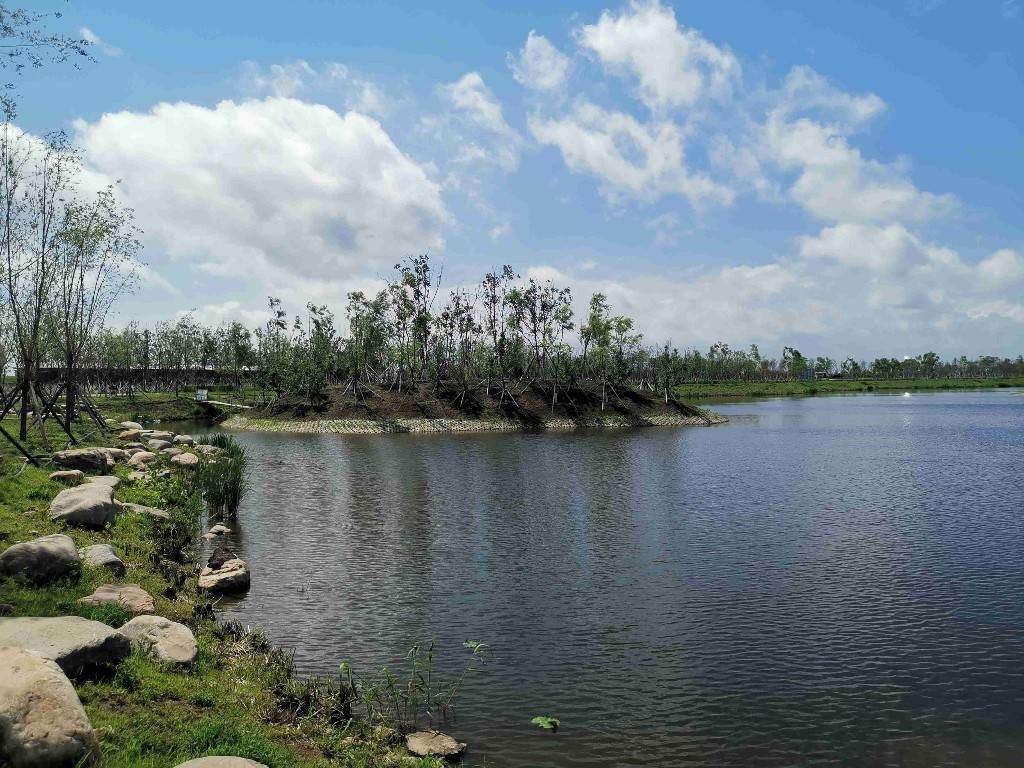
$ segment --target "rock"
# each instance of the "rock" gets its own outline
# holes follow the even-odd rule
[[[129,473],[127,478],[129,482],[134,483],[145,480],[149,477],[148,473],[143,471],[137,471],[137,470]]]
[[[184,453],[183,449],[176,447],[171,447],[162,449],[160,453],[169,457],[173,457]]]
[[[151,431],[148,438],[153,439],[161,440],[169,442],[172,441],[175,436],[175,433],[168,431]]]
[[[157,452],[172,446],[172,443],[167,440],[154,438],[147,441],[147,449],[152,452]]]
[[[183,434],[179,434],[174,437],[173,442],[179,445],[192,446],[195,442],[193,437],[189,435]]]
[[[61,451],[53,454],[52,458],[55,464],[67,469],[77,469],[87,472],[102,472],[106,470],[107,464],[107,453],[100,448],[80,448]]]
[[[216,535],[221,535],[233,532],[232,530],[226,526],[219,523],[214,525],[209,529],[209,533]]]
[[[118,434],[119,439],[127,441],[133,441],[138,440],[141,436],[141,430],[137,429],[126,429]]]
[[[164,520],[170,519],[167,511],[152,507],[135,503],[130,503],[126,502],[121,505],[124,511],[133,512],[147,515],[153,518]]]
[[[67,676],[74,678],[97,669],[113,667],[130,654],[129,640],[104,623],[77,616],[50,617],[0,618],[0,646],[10,646],[30,649],[57,663]]]
[[[0,554],[0,576],[13,576],[22,575],[35,584],[44,584],[59,579],[71,577],[77,574],[80,568],[80,557],[73,540],[69,536],[62,534],[55,534],[12,545]]]
[[[225,563],[231,560],[238,559],[238,556],[225,546],[218,546],[211,554],[208,560],[207,566],[213,569],[219,569]]]
[[[111,545],[107,544],[97,544],[78,550],[83,562],[92,566],[106,568],[116,575],[120,576],[124,575],[126,570],[124,562],[119,558]]]
[[[111,459],[116,462],[126,460],[129,456],[125,449],[111,447],[107,447],[102,449],[107,455]]]
[[[198,588],[217,594],[229,592],[244,591],[250,587],[250,574],[245,561],[236,557],[220,563],[218,567],[207,566],[201,572],[198,581]]]
[[[217,538],[218,538],[218,534],[210,533],[212,532],[207,532],[202,535],[202,538],[206,540],[213,540]]]
[[[111,475],[102,475],[88,478],[90,483],[109,486],[112,490],[116,490],[121,485],[121,480],[117,476]]]
[[[96,605],[105,604],[118,604],[126,609],[135,613],[150,613],[156,610],[152,596],[136,584],[106,584],[99,587],[90,595],[79,599],[79,603]]]
[[[134,618],[121,627],[119,633],[129,641],[133,647],[139,648],[149,655],[159,660],[177,664],[190,664],[196,659],[198,648],[194,635],[188,627],[163,617],[146,615]]]
[[[133,450],[144,450],[145,448],[144,444],[140,442],[131,442],[124,445],[124,450],[129,453]]]
[[[197,444],[193,446],[193,450],[208,456],[220,453],[221,449],[215,446],[206,444]]]
[[[173,768],[268,768],[265,764],[259,763],[245,758],[226,756],[217,756],[213,757],[206,757],[194,759],[177,765]]]
[[[415,732],[406,736],[406,747],[413,754],[420,757],[440,757],[448,759],[459,757],[465,749],[466,745],[441,732],[432,730]]]
[[[119,426],[126,430],[135,430],[140,431],[143,429],[143,425],[137,422],[131,421],[124,421],[119,424]]]
[[[49,480],[64,483],[68,485],[76,485],[83,481],[85,474],[80,470],[75,469],[73,470],[67,470],[55,471],[49,475]]]
[[[0,647],[0,668],[5,672],[0,677],[0,763],[17,768],[52,768],[87,764],[99,754],[98,740],[71,683],[55,662],[24,648]]]
[[[49,515],[52,520],[60,520],[67,523],[91,527],[100,528],[113,521],[120,510],[120,505],[112,499],[114,490],[108,483],[88,483],[63,490],[50,502]]]
[[[133,454],[127,463],[129,467],[144,467],[149,462],[156,458],[156,454],[148,451],[142,451]]]
[[[199,458],[193,453],[186,453],[188,452],[174,456],[170,459],[171,463],[183,468],[192,468],[199,464]]]

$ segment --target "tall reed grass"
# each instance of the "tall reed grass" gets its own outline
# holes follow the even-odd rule
[[[220,453],[201,463],[195,475],[195,481],[207,504],[211,515],[220,518],[236,518],[240,504],[250,489],[247,479],[248,457],[246,449],[231,436],[221,433],[216,433],[202,440],[207,443],[221,449]]]

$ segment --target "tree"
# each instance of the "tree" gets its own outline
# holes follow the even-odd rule
[[[82,353],[89,339],[103,324],[114,302],[131,286],[140,245],[132,211],[117,203],[112,186],[97,193],[94,200],[85,203],[71,202],[64,211],[64,220],[55,251],[55,291],[53,312],[56,326],[56,341],[63,358],[65,389],[65,412],[68,425],[75,417],[77,386],[76,375]]]
[[[41,334],[45,317],[50,308],[58,272],[58,252],[64,241],[63,225],[67,219],[68,201],[73,192],[73,181],[78,168],[78,159],[63,133],[54,134],[42,140],[29,137],[7,122],[0,129],[0,249],[2,253],[3,286],[13,328],[20,364],[21,411],[19,433],[22,440],[27,438],[27,417],[31,402],[40,421],[43,416],[36,401],[35,378],[41,355]]]

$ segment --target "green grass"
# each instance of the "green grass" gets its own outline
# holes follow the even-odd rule
[[[0,551],[13,543],[53,533],[69,534],[79,547],[109,541],[127,565],[127,574],[117,578],[105,570],[85,567],[75,579],[45,587],[35,587],[16,579],[0,579],[0,600],[9,616],[82,615],[117,628],[131,617],[118,606],[80,606],[76,601],[104,583],[138,583],[154,597],[157,613],[192,627],[200,647],[198,662],[188,669],[171,668],[136,653],[120,664],[111,676],[75,685],[101,741],[101,768],[166,768],[192,758],[210,755],[235,755],[251,758],[274,768],[405,766],[439,768],[440,761],[410,759],[397,732],[339,720],[335,708],[337,689],[326,682],[312,684],[292,678],[290,656],[272,648],[263,635],[212,621],[206,600],[195,590],[195,563],[186,556],[180,565],[168,564],[162,556],[198,534],[201,504],[185,474],[129,485],[123,482],[115,495],[120,499],[168,509],[172,519],[164,523],[139,514],[123,514],[103,531],[89,531],[48,520],[49,501],[65,486],[47,480],[50,469],[27,466],[11,451],[0,448]],[[125,477],[128,470],[119,464],[116,473]]]
[[[1008,378],[1004,379],[935,379],[845,380],[789,381],[774,382],[765,381],[706,383],[687,384],[676,387],[675,393],[680,399],[769,397],[778,396],[809,396],[845,393],[920,390],[949,390],[1016,387],[1024,387],[1024,378]]]

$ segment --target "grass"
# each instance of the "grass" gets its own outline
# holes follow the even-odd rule
[[[698,383],[677,386],[674,393],[681,399],[769,397],[778,396],[811,396],[828,394],[917,390],[952,390],[990,388],[1024,387],[1024,377],[999,379],[909,379],[875,380],[869,379],[837,380],[830,379],[811,381],[765,381]]]
[[[77,578],[46,587],[34,587],[18,579],[0,579],[0,600],[9,616],[80,615],[117,627],[132,617],[119,606],[82,606],[76,601],[104,583],[138,583],[154,597],[158,614],[189,625],[197,637],[200,657],[189,669],[172,668],[135,653],[107,677],[78,683],[76,688],[101,741],[101,768],[166,768],[192,758],[210,755],[238,755],[278,768],[401,766],[440,768],[439,760],[410,758],[397,731],[346,717],[352,697],[341,688],[343,681],[295,679],[289,654],[273,648],[261,633],[214,622],[208,601],[196,592],[191,544],[198,530],[202,502],[182,474],[130,485],[122,482],[117,498],[169,510],[170,521],[157,521],[140,514],[122,514],[103,531],[89,531],[49,520],[49,502],[64,486],[48,480],[49,469],[26,465],[11,451],[0,448],[0,551],[13,543],[53,533],[66,533],[80,546],[109,541],[127,564],[127,574],[119,578],[101,569],[84,567]],[[120,464],[115,472],[124,478],[128,470]]]

